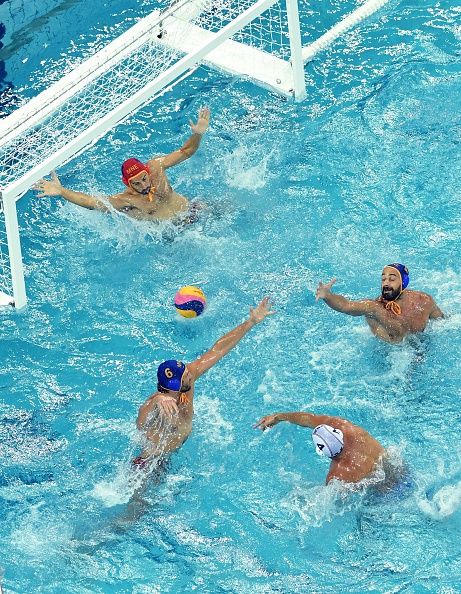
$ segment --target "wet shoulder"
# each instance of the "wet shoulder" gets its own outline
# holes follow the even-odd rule
[[[109,201],[115,209],[120,209],[126,206],[130,205],[130,199],[132,198],[132,194],[126,191],[113,195],[109,197]]]
[[[348,438],[355,441],[360,442],[366,442],[370,440],[376,441],[370,434],[367,430],[360,426],[347,421],[346,421],[343,428],[340,429],[343,430],[345,441],[347,437]]]
[[[155,405],[158,401],[160,394],[159,392],[154,392],[156,393],[151,394],[145,401],[142,406],[142,408],[148,408]]]
[[[163,157],[161,156],[157,156],[150,159],[147,163],[148,167],[152,173],[157,173],[163,169]]]
[[[428,306],[433,306],[434,300],[432,296],[424,292],[420,291],[415,291],[407,291],[407,297],[410,301],[423,307]]]

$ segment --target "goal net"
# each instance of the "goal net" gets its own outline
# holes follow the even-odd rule
[[[16,307],[22,307],[26,302],[23,271],[15,202],[39,179],[72,158],[138,108],[169,88],[201,63],[251,80],[286,96],[301,100],[306,96],[303,64],[345,30],[372,12],[388,0],[369,0],[361,7],[377,6],[346,25],[302,50],[297,0],[174,0],[162,10],[155,11],[141,20],[119,37],[2,121],[0,140],[0,291],[14,298]],[[5,229],[6,241],[1,240]]]

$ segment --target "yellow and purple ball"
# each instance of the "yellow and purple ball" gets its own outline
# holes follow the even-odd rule
[[[182,316],[188,318],[196,317],[202,314],[206,305],[206,297],[201,289],[195,286],[183,286],[176,294],[174,300],[176,311]]]

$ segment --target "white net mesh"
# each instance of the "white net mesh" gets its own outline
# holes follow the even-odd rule
[[[6,194],[12,184],[24,176],[39,164],[44,162],[110,113],[158,78],[185,54],[180,50],[182,39],[171,39],[171,33],[168,29],[169,17],[183,21],[186,27],[193,24],[209,32],[217,33],[255,4],[255,0],[190,0],[186,2],[174,2],[162,12],[154,15],[145,31],[141,40],[138,34],[133,35],[134,39],[117,48],[122,58],[107,53],[93,56],[93,66],[81,75],[68,75],[61,83],[68,79],[67,83],[56,86],[56,93],[45,92],[43,105],[37,104],[36,111],[27,111],[27,105],[22,118],[19,110],[3,122],[7,125],[10,118],[15,118],[14,130],[7,128],[7,133],[0,137],[0,186]],[[285,17],[278,2],[266,11],[234,35],[234,39],[249,46],[284,57],[289,56],[289,41]],[[168,46],[162,39],[163,30],[168,31]],[[107,130],[98,130],[91,142]],[[186,30],[182,27],[181,35],[187,38]],[[26,188],[22,185],[17,194],[23,193]],[[94,70],[100,72],[98,76],[94,76]],[[51,163],[55,168],[60,163]],[[108,62],[107,69],[104,60]]]
[[[234,40],[277,56],[284,60],[290,60],[290,42],[285,4],[278,2],[272,6],[262,14],[233,36]]]
[[[250,77],[263,70],[280,83],[272,71],[279,62],[291,72],[288,62],[290,51],[286,12],[278,0],[171,0],[162,11],[157,11],[143,19],[105,48],[81,64],[55,84],[2,121],[0,137],[0,190],[15,219],[15,201],[38,179],[74,156],[116,124],[177,80],[202,60],[218,68],[238,73],[239,66],[255,60],[258,66],[242,74]],[[0,291],[11,296],[13,280],[16,287],[24,283],[18,236],[14,249],[8,247],[5,230],[5,214],[2,203],[0,213]],[[292,86],[285,72],[284,84],[288,90]],[[15,296],[16,304],[25,301],[25,296]],[[8,227],[17,237],[17,224]],[[260,58],[271,56],[272,62]],[[259,78],[261,84],[272,84]],[[12,251],[16,254],[11,264]]]
[[[232,39],[241,43],[286,59],[289,58],[290,48],[285,3],[277,2],[239,31],[233,35]],[[217,32],[226,24],[237,18],[242,12],[255,4],[254,0],[222,0],[218,2],[213,2],[212,9],[203,12],[196,20],[197,25],[209,31]]]

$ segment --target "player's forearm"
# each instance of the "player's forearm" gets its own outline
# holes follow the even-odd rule
[[[276,414],[277,422],[285,421],[299,426],[312,428],[316,427],[317,423],[315,420],[315,416],[309,413],[303,412],[281,412]]]
[[[214,351],[218,354],[222,356],[226,354],[235,347],[238,343],[247,333],[255,324],[254,322],[249,319],[244,322],[229,332],[218,340],[215,344],[212,349]]]
[[[88,209],[94,209],[107,210],[103,203],[94,197],[88,195],[81,192],[77,192],[66,188],[62,188],[60,194],[61,197],[70,202],[78,205]]]
[[[348,313],[350,306],[350,301],[341,295],[333,293],[329,293],[324,297],[322,299],[328,306],[336,311],[343,313]]]
[[[188,157],[192,156],[196,152],[199,147],[203,134],[193,133],[180,149],[181,153]]]

